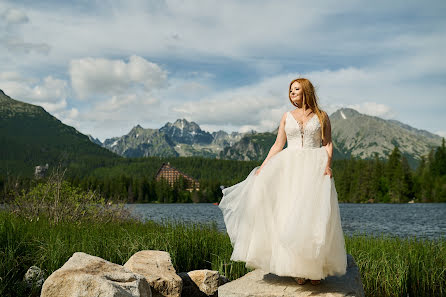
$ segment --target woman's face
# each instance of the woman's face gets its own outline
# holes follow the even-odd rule
[[[293,102],[299,104],[299,106],[302,102],[303,98],[303,91],[299,82],[296,81],[292,83],[290,91],[290,97]]]

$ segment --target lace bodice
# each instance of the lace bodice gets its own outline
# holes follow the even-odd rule
[[[301,126],[288,110],[285,123],[285,132],[287,137],[288,147],[293,148],[317,148],[321,147],[321,130],[320,121],[315,113],[305,124],[302,130]]]

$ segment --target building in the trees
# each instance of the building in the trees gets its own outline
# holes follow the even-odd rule
[[[156,175],[155,179],[158,181],[162,178],[166,179],[169,184],[173,187],[174,184],[178,179],[181,175],[183,177],[186,183],[186,190],[191,191],[195,190],[199,190],[199,181],[190,176],[171,166],[169,161],[168,163],[163,163]]]

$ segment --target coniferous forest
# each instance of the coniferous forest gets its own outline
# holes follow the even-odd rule
[[[228,187],[243,180],[253,168],[260,165],[262,161],[241,161],[212,159],[200,157],[173,157],[167,158],[153,157],[143,158],[118,158],[104,159],[99,162],[74,162],[65,167],[65,177],[72,185],[87,190],[93,190],[110,200],[118,200],[130,203],[162,203],[217,202],[222,198],[221,186]],[[367,160],[356,158],[344,160],[334,160],[332,166],[339,201],[355,203],[406,203],[410,201],[419,202],[446,202],[446,151],[444,138],[442,145],[423,157],[416,169],[410,168],[407,160],[396,146],[386,160],[379,159]],[[168,162],[176,168],[198,180],[200,184],[200,190],[191,192],[186,190],[186,181],[182,178],[178,179],[172,188],[165,180],[155,181],[155,175],[162,164]],[[0,179],[1,201],[6,202],[19,191],[28,189],[34,185],[45,180],[37,180],[31,177],[20,177],[9,175],[1,175]]]

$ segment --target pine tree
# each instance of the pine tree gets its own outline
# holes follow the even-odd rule
[[[402,156],[401,161],[402,176],[401,183],[401,202],[407,202],[412,199],[414,198],[414,187],[412,174],[407,158],[404,156]]]
[[[446,174],[446,155],[445,140],[443,137],[442,141],[442,145],[436,149],[435,153],[434,154],[434,158],[432,166],[432,172],[433,172],[435,176],[442,176]]]
[[[388,192],[391,203],[397,203],[401,202],[401,198],[403,190],[403,170],[401,162],[401,154],[397,146],[395,146],[392,152],[389,157],[387,164],[387,176],[389,187],[389,192]]]

